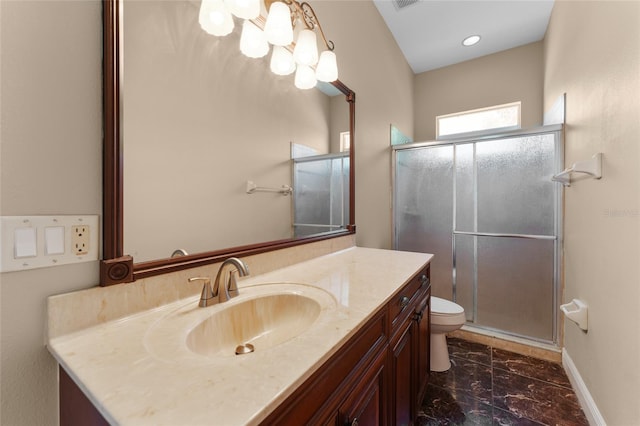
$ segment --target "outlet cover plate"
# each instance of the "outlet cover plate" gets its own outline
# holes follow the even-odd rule
[[[98,215],[59,215],[55,216],[6,216],[0,217],[0,272],[6,272],[17,271],[91,261],[97,261],[99,257],[99,238],[100,232]],[[35,244],[35,256],[23,257],[16,256],[16,234],[21,235],[26,228],[35,230],[36,239]],[[86,248],[82,253],[78,253],[73,249],[72,244],[77,242],[78,237],[72,235],[72,229],[76,226],[85,227],[90,232],[80,237]]]

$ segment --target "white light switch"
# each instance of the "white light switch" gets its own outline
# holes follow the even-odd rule
[[[65,250],[65,230],[64,226],[57,226],[53,227],[45,227],[45,255],[53,255],[64,254]]]
[[[35,257],[37,254],[37,246],[36,229],[31,227],[27,228],[16,228],[14,231],[14,258],[18,259],[22,258]]]

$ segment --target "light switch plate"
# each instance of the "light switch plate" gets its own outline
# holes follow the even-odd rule
[[[15,228],[13,234],[14,238],[13,251],[15,259],[37,257],[37,233],[35,228],[26,226],[24,227]]]
[[[16,271],[90,261],[97,261],[99,257],[99,215],[59,215],[57,216],[5,216],[0,218],[1,223],[0,232],[0,272]],[[89,231],[82,236],[80,243],[84,246],[82,250],[77,250],[71,246],[78,243],[77,236],[72,235],[73,230],[79,228]]]
[[[45,227],[45,231],[44,235],[45,241],[45,255],[61,255],[65,253],[65,226],[51,226],[49,227]]]

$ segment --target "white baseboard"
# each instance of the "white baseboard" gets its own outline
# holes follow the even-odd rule
[[[606,423],[581,376],[574,363],[564,347],[562,350],[562,364],[572,385],[578,399],[588,421],[591,426],[606,426]]]

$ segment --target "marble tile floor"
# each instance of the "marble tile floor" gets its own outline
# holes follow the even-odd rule
[[[588,423],[567,377],[561,365],[455,338],[447,338],[452,367],[448,372],[431,373],[429,385],[416,424],[420,426],[443,425],[555,425],[580,426]]]

